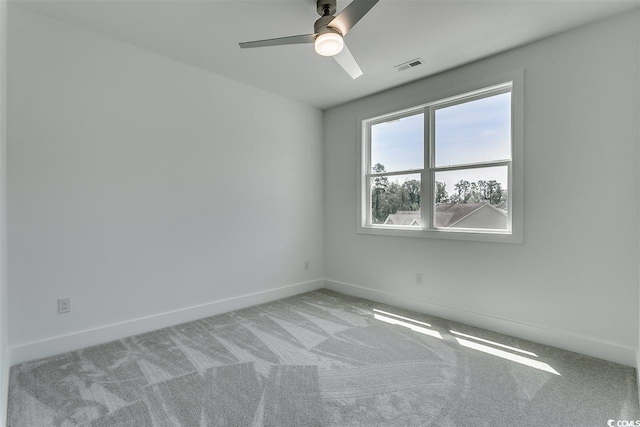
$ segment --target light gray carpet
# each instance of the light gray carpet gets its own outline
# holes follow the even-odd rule
[[[345,295],[323,290],[208,318],[13,367],[11,371],[8,424],[12,427],[63,426],[355,426],[438,426],[442,427],[559,426],[604,427],[608,420],[640,420],[634,369]]]

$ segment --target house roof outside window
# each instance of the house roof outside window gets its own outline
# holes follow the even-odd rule
[[[436,203],[436,227],[441,228],[455,227],[470,228],[501,229],[506,229],[507,218],[507,214],[505,210],[496,207],[486,202],[481,203],[454,204],[446,203]],[[384,223],[387,225],[408,226],[421,226],[421,216],[420,211],[398,211],[394,214],[389,214]]]

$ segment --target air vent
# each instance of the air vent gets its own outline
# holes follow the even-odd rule
[[[393,68],[397,69],[399,71],[404,71],[418,66],[424,64],[423,60],[419,58],[417,58],[412,60],[398,65]]]

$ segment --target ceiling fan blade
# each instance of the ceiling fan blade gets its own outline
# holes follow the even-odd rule
[[[338,29],[344,37],[355,25],[379,0],[353,0],[353,2],[348,6],[331,21],[328,26]]]
[[[261,40],[257,41],[245,42],[239,43],[241,48],[253,48],[262,47],[283,45],[298,44],[313,43],[315,39],[316,34],[307,34],[305,35],[301,35],[278,38]]]
[[[363,73],[357,63],[355,59],[345,44],[342,51],[333,57],[338,64],[354,79],[360,77]]]

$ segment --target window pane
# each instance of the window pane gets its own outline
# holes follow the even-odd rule
[[[511,93],[504,93],[435,110],[435,161],[436,167],[465,164],[498,160],[509,160],[511,156]]]
[[[370,178],[371,192],[371,220],[372,224],[383,224],[393,226],[397,226],[420,227],[421,223],[420,219],[421,217],[420,209],[421,203],[420,174],[405,174],[407,175],[384,176],[374,177]]]
[[[435,173],[435,191],[436,197],[435,224],[437,228],[472,228],[506,230],[508,222],[508,167],[504,166],[441,172]]]
[[[424,158],[424,114],[421,113],[399,119],[377,124],[371,126],[371,164],[373,173],[399,171],[423,168]]]

